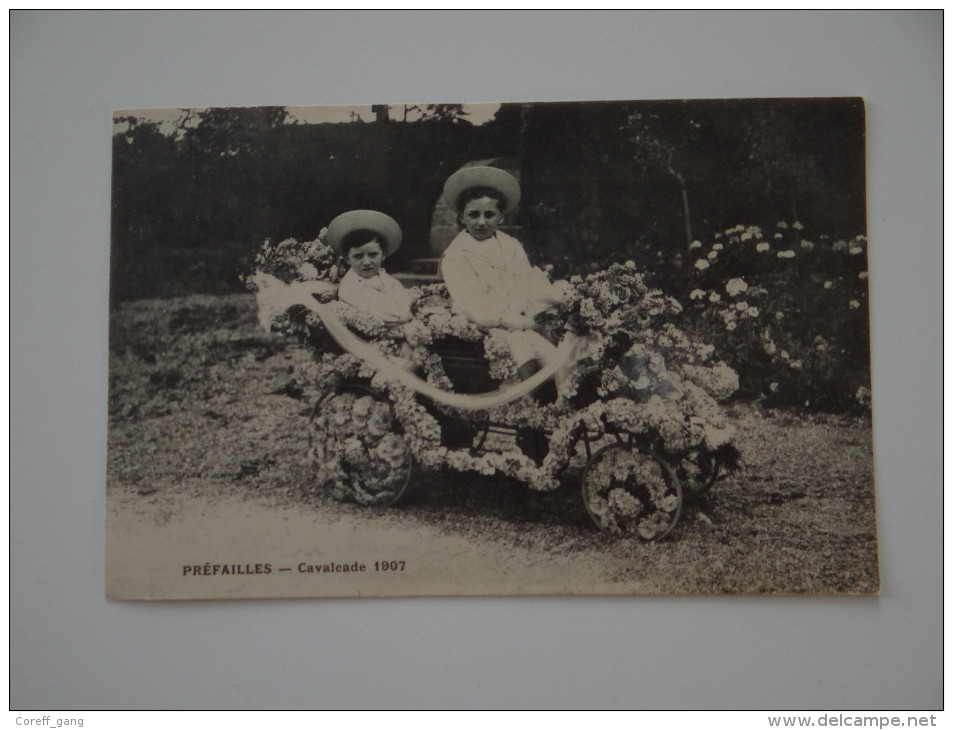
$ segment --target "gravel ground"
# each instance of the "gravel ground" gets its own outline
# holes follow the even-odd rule
[[[568,471],[561,489],[539,494],[514,481],[453,473],[421,473],[399,505],[383,510],[336,502],[313,484],[307,459],[307,422],[314,394],[294,380],[295,364],[307,361],[308,353],[286,338],[267,334],[256,325],[254,297],[236,294],[122,303],[112,316],[107,530],[108,566],[127,555],[125,570],[134,571],[137,549],[154,550],[170,524],[178,527],[166,539],[179,541],[183,530],[215,534],[223,515],[278,519],[318,532],[345,527],[368,542],[416,543],[443,568],[381,590],[383,594],[418,593],[871,593],[879,590],[870,425],[868,420],[763,411],[750,402],[729,405],[744,459],[743,469],[719,480],[709,494],[685,505],[679,525],[666,540],[657,543],[608,537],[593,529],[581,501],[578,465]],[[445,576],[464,563],[469,582]]]

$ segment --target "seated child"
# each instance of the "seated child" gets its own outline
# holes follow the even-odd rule
[[[347,258],[350,268],[340,282],[337,295],[338,299],[360,309],[377,315],[383,319],[388,331],[386,336],[395,340],[404,341],[402,325],[410,320],[411,295],[404,286],[381,267],[382,262],[399,248],[402,236],[400,228],[394,219],[380,212],[367,210],[354,210],[337,216],[328,226],[326,238],[333,250]],[[397,359],[402,366],[409,370],[414,369],[409,346],[403,342]]]
[[[444,252],[440,267],[454,310],[479,326],[499,329],[510,348],[523,380],[535,372],[555,354],[555,346],[535,330],[535,315],[559,303],[571,291],[568,282],[551,283],[545,273],[531,265],[520,242],[498,229],[507,214],[514,209],[520,198],[520,185],[513,176],[498,168],[474,166],[462,169],[452,175],[445,184],[444,195],[458,213],[458,223],[462,229]]]

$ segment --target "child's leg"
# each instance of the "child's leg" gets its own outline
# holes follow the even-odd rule
[[[525,380],[530,377],[551,361],[555,355],[556,349],[551,343],[536,332],[531,330],[524,331],[503,331],[517,365],[519,380]],[[558,382],[555,388],[550,383],[545,383],[534,391],[537,401],[544,404],[554,402],[558,396]]]
[[[519,380],[526,380],[541,369],[541,365],[537,359],[533,358],[525,362],[518,367],[518,374]]]

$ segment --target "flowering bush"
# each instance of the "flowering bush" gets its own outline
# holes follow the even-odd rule
[[[787,405],[831,411],[864,410],[870,406],[869,339],[866,239],[862,234],[849,241],[818,237],[815,242],[804,237],[802,224],[779,224],[769,237],[757,226],[736,226],[714,236],[710,244],[694,241],[691,255],[698,258],[681,297],[692,316],[687,328],[713,343],[724,358],[739,374],[742,393],[759,397],[769,405]]]

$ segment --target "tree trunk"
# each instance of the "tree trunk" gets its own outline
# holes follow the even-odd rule
[[[680,179],[681,191],[682,197],[686,236],[686,246],[690,248],[693,238],[690,209],[687,187],[685,186],[684,181]]]
[[[668,159],[668,171],[676,180],[680,186],[686,235],[686,248],[690,248],[693,239],[690,208],[687,187],[684,178],[673,166],[674,149],[670,149]]]

